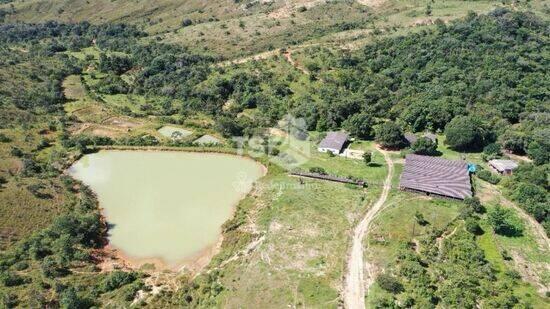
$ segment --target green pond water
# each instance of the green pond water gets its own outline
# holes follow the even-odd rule
[[[143,259],[159,259],[168,264],[175,265],[199,253],[215,244],[219,238],[222,224],[232,216],[234,206],[251,190],[254,181],[263,176],[263,167],[253,160],[232,155],[158,151],[101,151],[83,157],[69,169],[69,173],[89,186],[97,195],[100,205],[109,224],[113,225],[109,232],[109,240],[111,245],[130,258]]]

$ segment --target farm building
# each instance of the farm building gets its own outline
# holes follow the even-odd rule
[[[405,133],[404,136],[408,143],[411,145],[417,141],[418,140],[418,136],[412,133]],[[435,134],[431,133],[428,132],[421,136],[429,139],[433,142],[437,142],[437,137]]]
[[[426,194],[463,200],[464,199],[473,195],[472,190],[468,165],[465,161],[449,160],[433,157],[410,154],[406,156],[404,169],[400,181],[400,189],[405,190],[425,193]]]
[[[341,153],[348,139],[348,134],[343,132],[328,132],[326,136],[320,143],[318,147],[318,151],[323,152],[331,152],[336,155]]]
[[[506,175],[511,175],[513,172],[518,166],[518,165],[515,161],[509,160],[499,159],[496,159],[488,161],[489,166],[490,166],[496,171],[501,174]]]

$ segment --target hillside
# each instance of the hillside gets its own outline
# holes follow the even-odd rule
[[[284,1],[280,0],[260,1],[256,0],[236,1],[231,0],[215,1],[184,1],[167,0],[155,1],[101,0],[95,1],[73,0],[28,0],[11,2],[0,6],[5,21],[42,22],[52,20],[67,22],[89,21],[93,23],[121,22],[133,24],[150,34],[154,39],[183,45],[201,52],[207,52],[231,58],[283,47],[315,44],[319,43],[342,45],[353,47],[372,40],[371,33],[380,31],[387,34],[408,32],[413,27],[431,26],[438,18],[447,21],[465,16],[468,11],[487,12],[501,5],[501,1],[435,1],[429,4],[429,10],[425,1],[404,1],[398,0],[364,1],[347,0],[343,1],[311,0]],[[544,1],[514,2],[513,6],[540,12],[545,10]]]

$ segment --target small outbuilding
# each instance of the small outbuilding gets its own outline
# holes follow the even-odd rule
[[[344,147],[348,140],[349,135],[344,132],[328,132],[326,136],[320,143],[318,147],[318,151],[323,152],[330,152],[336,155],[340,154],[344,148]]]
[[[473,195],[468,165],[465,161],[457,160],[449,160],[433,157],[410,154],[406,156],[404,169],[400,181],[400,189],[402,190],[418,192],[443,197],[462,200]]]
[[[518,164],[515,161],[502,159],[496,159],[488,161],[489,166],[499,173],[503,175],[510,175],[514,172],[512,171],[518,168]]]

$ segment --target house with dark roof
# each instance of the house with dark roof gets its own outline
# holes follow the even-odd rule
[[[434,157],[410,154],[406,156],[404,169],[400,179],[399,189],[410,191],[423,193],[428,195],[432,195],[462,200],[473,195],[468,165],[465,161],[459,160],[450,160]]]
[[[318,146],[318,151],[323,152],[330,152],[336,155],[340,154],[343,150],[344,146],[348,140],[349,135],[344,132],[328,132],[326,136],[320,143]]]

